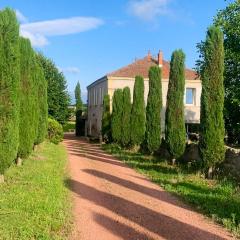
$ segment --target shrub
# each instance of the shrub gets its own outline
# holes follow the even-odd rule
[[[146,125],[145,142],[144,146],[147,150],[148,152],[152,153],[157,150],[158,150],[161,144],[161,120],[162,98],[162,91],[161,74],[161,70],[158,66],[154,66],[149,69],[149,90],[146,111]]]
[[[19,25],[14,11],[7,8],[7,9],[0,11],[0,117],[0,176],[8,168],[15,159],[17,155],[19,143],[19,85],[20,81],[19,40]]]
[[[172,55],[170,65],[170,73],[168,89],[167,98],[166,112],[165,129],[166,142],[168,146],[169,151],[174,159],[178,158],[184,153],[186,145],[186,132],[185,128],[184,107],[184,102],[185,80],[185,55],[182,50],[175,50]]]
[[[224,88],[223,83],[224,59],[223,34],[219,28],[213,26],[208,29],[206,40],[203,46],[202,50],[203,62],[201,68],[202,91],[201,100],[201,111],[200,150],[202,158],[204,162],[204,166],[206,170],[210,173],[213,169],[216,164],[223,161],[225,156],[224,135],[225,135],[223,115],[224,101]]]
[[[57,144],[61,142],[63,138],[63,129],[62,125],[55,120],[50,118],[48,118],[48,138],[52,143]]]
[[[134,145],[139,145],[143,142],[145,133],[145,111],[144,92],[144,81],[143,77],[139,76],[136,76],[135,80],[133,97],[133,101],[131,115],[131,144]]]

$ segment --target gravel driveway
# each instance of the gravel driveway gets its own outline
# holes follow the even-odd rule
[[[186,240],[214,240],[233,239],[230,234],[201,215],[195,212],[189,207],[155,184],[151,182],[145,177],[137,173],[120,161],[110,155],[103,152],[97,144],[90,144],[83,140],[76,138],[71,134],[65,135],[64,144],[67,148],[69,160],[70,177],[68,185],[73,194],[73,203],[74,229],[71,239],[82,240],[116,240],[120,239],[129,240],[157,239]]]

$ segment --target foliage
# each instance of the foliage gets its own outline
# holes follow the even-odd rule
[[[73,121],[69,121],[63,125],[63,131],[66,132],[70,132],[75,130],[75,122],[74,121],[72,122]]]
[[[45,78],[43,70],[39,62],[39,59],[37,55],[35,55],[35,81],[37,82],[36,87],[36,106],[38,107],[37,122],[36,127],[37,125],[37,134],[35,140],[35,144],[38,144],[43,142],[47,135],[48,121],[48,112],[47,93],[47,82]]]
[[[157,150],[158,150],[161,144],[161,120],[162,98],[162,91],[161,74],[161,70],[158,66],[154,66],[149,69],[149,90],[146,111],[146,124],[145,143],[144,145],[148,152],[152,153]]]
[[[224,135],[225,135],[223,115],[224,99],[223,73],[224,71],[224,58],[223,35],[220,29],[212,25],[207,32],[206,40],[203,46],[201,54],[203,58],[202,61],[203,63],[201,67],[202,92],[201,99],[201,122],[200,145],[200,150],[205,167],[207,169],[214,167],[216,163],[223,161],[225,156]]]
[[[122,89],[116,89],[114,92],[112,104],[112,109],[111,126],[111,130],[113,141],[120,144],[121,143],[122,129],[122,121],[123,103],[123,93]]]
[[[186,145],[186,135],[184,113],[184,102],[185,80],[185,55],[182,50],[175,50],[172,55],[170,65],[170,73],[168,89],[167,97],[165,127],[165,133],[166,141],[169,150],[174,159],[178,158],[184,153]]]
[[[145,123],[146,119],[145,112],[144,91],[144,81],[143,77],[139,76],[136,76],[135,80],[133,97],[133,101],[131,115],[131,144],[134,145],[139,145],[143,142],[145,133]]]
[[[231,231],[238,236],[240,236],[240,200],[239,189],[235,183],[225,180],[214,181],[205,179],[198,175],[189,172],[185,166],[170,165],[165,161],[152,156],[151,158],[139,154],[121,150],[118,146],[111,144],[107,145],[103,145],[103,149],[124,161],[130,166],[142,174],[146,175],[153,181],[170,192],[175,194],[180,197],[186,202],[195,207],[197,211],[201,210],[205,214]],[[148,190],[143,187],[142,192],[148,195],[150,194]]]
[[[105,95],[103,101],[103,105],[102,122],[102,136],[104,141],[107,142],[111,141],[111,122],[110,105],[110,97],[109,95]]]
[[[48,142],[43,142],[31,156],[25,160],[24,165],[17,167],[13,165],[5,172],[6,183],[0,184],[0,219],[0,239],[10,240],[17,239],[25,240],[34,239],[56,240],[67,239],[71,224],[71,204],[69,204],[70,197],[63,180],[67,178],[66,170],[67,156],[66,151],[63,145],[55,145]]]
[[[131,130],[130,122],[131,116],[131,94],[130,89],[129,87],[125,87],[123,90],[123,102],[122,119],[122,132],[121,145],[125,147],[129,145],[131,140],[131,134],[130,136]]]
[[[18,155],[22,158],[26,158],[32,151],[35,140],[36,134],[36,128],[37,124],[36,119],[36,90],[35,83],[33,75],[35,74],[34,61],[34,52],[28,39],[20,38],[20,42],[19,47],[20,45],[20,92],[19,96],[20,102],[20,110],[19,133],[19,142]]]
[[[48,84],[48,112],[49,116],[50,116],[55,119],[62,124],[63,124],[68,120],[69,116],[68,105],[69,107],[70,102],[70,98],[67,92],[66,80],[62,72],[59,71],[59,70],[53,62],[53,61],[47,58],[41,54],[39,54],[39,60],[44,71],[44,74]]]
[[[82,110],[83,105],[81,97],[81,92],[80,83],[78,82],[75,88],[75,94],[76,106],[76,110]]]
[[[231,143],[240,143],[240,85],[239,77],[240,73],[240,9],[240,1],[237,0],[231,3],[224,9],[218,12],[217,16],[215,18],[215,25],[220,26],[224,34],[225,61],[224,83],[225,87],[225,107],[224,111],[225,123],[226,130],[228,134],[228,141]]]
[[[81,120],[82,114],[82,107],[83,103],[82,105],[81,94],[80,83],[78,82],[75,89],[75,93],[76,107],[76,136],[80,136],[81,135],[81,131],[82,119]]]
[[[57,144],[61,142],[63,138],[63,129],[62,125],[55,120],[50,118],[48,118],[48,138],[52,143]]]
[[[20,76],[19,42],[19,25],[16,18],[15,12],[8,8],[0,11],[0,117],[1,115],[0,122],[0,174],[3,174],[6,168],[8,168],[14,160],[16,158],[19,144],[19,98]]]

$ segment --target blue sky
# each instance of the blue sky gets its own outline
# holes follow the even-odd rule
[[[204,39],[207,27],[212,23],[212,20],[218,9],[222,9],[231,1],[217,0],[208,1],[198,0],[91,0],[43,0],[39,1],[33,0],[0,0],[0,8],[9,7],[16,9],[18,17],[21,22],[21,34],[30,38],[35,48],[41,51],[48,57],[54,60],[56,64],[64,73],[67,79],[69,92],[73,92],[78,80],[81,84],[83,99],[86,100],[86,86],[107,73],[117,69],[132,62],[136,58],[140,58],[145,56],[149,49],[154,55],[161,49],[163,52],[165,60],[169,60],[171,56],[172,51],[178,48],[182,48],[186,54],[186,65],[191,68],[194,67],[198,55],[196,51],[196,44]]]

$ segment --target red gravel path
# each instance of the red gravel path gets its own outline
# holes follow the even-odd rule
[[[213,239],[217,240],[232,239],[229,233],[194,211],[158,186],[128,167],[120,161],[102,151],[97,144],[89,144],[83,140],[78,139],[69,134],[65,136],[64,143],[68,151],[70,174],[69,187],[73,193],[75,226],[73,235],[70,239],[83,240],[115,240],[119,239],[130,240],[164,239],[179,240],[209,240]]]

